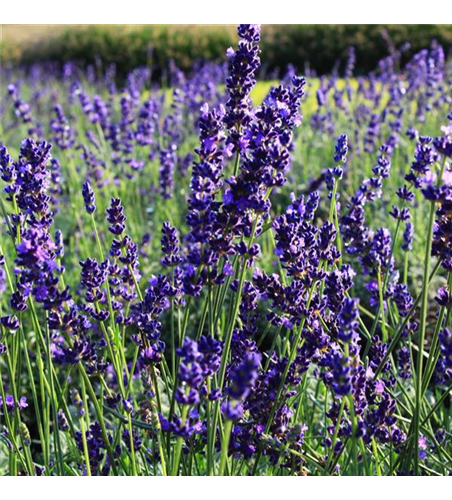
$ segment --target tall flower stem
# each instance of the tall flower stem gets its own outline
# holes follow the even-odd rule
[[[379,283],[379,294],[384,296],[388,284],[390,272],[390,264],[392,260],[396,246],[401,226],[401,220],[402,219],[398,218],[394,235],[387,264],[383,279],[381,280],[381,270],[378,271],[379,275],[378,277],[382,282],[382,284]],[[379,303],[377,309],[374,321],[372,325],[370,333],[371,337],[375,334],[376,328],[378,324],[378,320],[380,316],[380,311],[383,319],[384,314],[384,310],[382,313],[382,308],[384,304],[380,297]],[[405,200],[401,205],[401,211],[405,206]],[[382,320],[382,329],[385,328],[384,321]]]
[[[160,423],[158,423],[157,430],[158,443],[162,469],[163,475],[166,476],[166,468],[165,457],[163,449],[163,444],[162,433]],[[154,366],[152,366],[151,371],[151,375],[156,393],[158,403],[159,407],[159,411],[161,411],[159,394],[157,377]],[[129,264],[129,273],[131,274],[135,287],[137,291],[138,297],[141,302],[143,301],[143,296],[134,272],[131,266]],[[136,360],[138,356],[138,350],[136,350],[136,355],[134,359],[134,362],[130,376],[128,391],[132,390],[131,389],[131,385],[133,378],[134,369],[136,364]]]
[[[221,452],[220,462],[218,475],[223,477],[228,454],[229,444],[233,423],[231,420],[227,420],[225,424],[222,443]]]
[[[18,411],[19,410],[15,409],[14,414],[17,425],[18,426],[14,425],[7,410],[4,411],[4,415],[7,429],[9,434],[9,438],[11,442],[13,448],[10,452],[9,462],[10,466],[10,471],[11,475],[17,475],[17,464],[16,457],[18,458],[22,465],[24,469],[27,469],[27,465],[21,450],[18,445],[16,439],[16,430],[19,425],[20,420],[20,416],[18,415]],[[2,375],[0,369],[0,394],[2,398],[2,401],[6,401],[6,395],[4,387]],[[17,399],[14,395],[14,406],[17,408]],[[33,475],[33,471],[32,469],[28,472]],[[6,409],[6,402],[4,406]],[[1,364],[0,367],[1,370]]]
[[[247,258],[245,257],[242,264],[240,273],[238,289],[237,288],[236,299],[232,311],[231,318],[228,324],[224,342],[223,350],[218,377],[218,388],[222,391],[225,379],[226,368],[229,357],[232,337],[240,306],[241,298],[241,294],[246,276],[247,262]],[[220,407],[220,403],[218,400],[215,406],[212,426],[214,435],[212,441],[212,446],[214,446],[217,427],[217,423],[219,419]],[[257,227],[259,216],[256,216],[253,225],[250,238],[250,246],[253,244]]]
[[[347,398],[343,397],[338,413],[338,417],[334,431],[331,447],[331,453],[329,454],[327,462],[324,470],[328,475],[330,472],[331,464],[333,463],[333,459],[335,446],[338,436],[338,434],[342,417],[346,403],[346,399]]]
[[[211,410],[212,406],[210,401],[211,400],[207,399],[206,406],[206,416],[207,438],[207,464],[206,475],[210,477],[213,473],[213,453],[212,438],[213,434],[211,415]],[[211,382],[209,377],[207,380],[207,387],[209,394],[211,390]]]
[[[131,416],[129,413],[128,418],[129,442],[131,454],[132,472],[133,477],[134,476],[138,476],[138,472],[136,464],[136,458],[134,442],[133,437],[133,430],[132,425]]]
[[[35,382],[29,355],[28,348],[23,327],[22,317],[20,319],[20,326],[19,331],[17,334],[19,346],[21,345],[24,353],[27,371],[30,383],[33,400],[35,408],[37,424],[41,447],[42,452],[44,453],[44,434],[41,416]],[[4,266],[8,284],[11,294],[15,291],[14,285],[11,276],[7,262],[5,262]],[[4,251],[0,243],[0,254],[4,256]]]
[[[437,362],[441,353],[441,349],[438,345],[439,341],[439,335],[444,321],[444,326],[447,326],[451,313],[449,308],[446,316],[446,307],[442,307],[439,312],[435,330],[433,334],[428,357],[425,368],[423,380],[423,396],[424,396],[434,372]],[[452,281],[450,273],[449,275],[449,283]]]
[[[270,411],[265,430],[266,433],[268,433],[277,410],[281,399],[284,386],[286,380],[290,369],[290,367],[295,359],[303,331],[304,325],[306,320],[306,316],[304,316],[301,321],[300,325],[292,345],[290,353],[281,378],[276,396]],[[310,287],[308,299],[306,305],[306,309],[308,311],[312,300],[316,284],[316,281]],[[259,450],[253,469],[253,475],[255,474],[262,454],[262,450]]]
[[[176,447],[173,462],[172,472],[172,476],[177,476],[179,472],[179,467],[182,447],[184,437],[178,436],[176,443]],[[189,405],[184,405],[182,410],[181,421],[181,429],[185,425],[189,409]]]
[[[403,332],[409,321],[415,312],[422,298],[422,291],[417,297],[408,313],[404,318],[401,324],[400,324],[392,338],[387,350],[375,372],[375,379],[380,374],[387,361],[400,340],[402,338]],[[432,271],[429,276],[428,281],[430,283],[440,267],[440,262],[437,263]]]
[[[417,476],[419,473],[419,445],[420,417],[422,398],[423,364],[423,357],[422,353],[425,341],[426,326],[427,322],[428,302],[428,291],[431,256],[433,240],[433,228],[435,216],[435,204],[432,200],[430,207],[427,230],[427,236],[425,248],[424,267],[421,308],[419,334],[419,353],[417,358],[416,377],[415,412],[414,417],[414,471]],[[442,163],[437,183],[439,185],[442,179],[447,157],[444,157]]]
[[[179,345],[183,345],[185,339],[190,313],[190,309],[192,298],[190,295],[185,306],[184,314],[182,324],[180,331],[179,340]],[[175,393],[177,386],[177,373],[179,366],[179,364],[176,359],[176,369],[173,381],[172,395],[171,400],[169,415],[173,414],[175,406]],[[203,268],[202,264],[198,269],[195,279],[197,282],[198,280]]]
[[[115,317],[112,304],[112,298],[111,293],[110,286],[107,278],[106,285],[107,295],[110,321],[110,325],[114,333],[114,340],[116,348],[119,349],[119,329],[115,322]],[[94,213],[91,213],[91,220],[94,232],[100,259],[103,261],[104,259],[104,255],[101,242],[94,215]]]
[[[117,475],[118,473],[115,461],[114,455],[111,448],[106,426],[104,419],[103,414],[93,387],[89,378],[83,366],[79,362],[78,365],[79,372],[86,386],[89,395],[95,409],[96,414],[98,418],[101,429],[102,437],[107,450],[107,453],[109,457],[114,474]]]
[[[82,438],[84,456],[87,476],[91,476],[91,469],[89,457],[88,444],[87,446],[86,429],[84,415],[80,415],[80,426]]]
[[[54,374],[52,369],[51,346],[50,332],[48,327],[48,325],[46,329],[47,351],[47,368],[49,372],[48,376],[49,380],[50,388],[52,399],[52,404],[54,425],[54,429],[53,434],[54,434],[55,446],[57,457],[57,468],[59,475],[63,475],[64,469],[63,462],[64,462],[59,430],[58,427],[58,399],[56,395],[54,380]]]
[[[157,436],[160,457],[163,477],[167,475],[166,463],[163,444],[163,440],[162,431],[158,415],[155,415],[155,407],[153,411],[155,419],[155,425]],[[152,364],[151,369],[151,376],[154,386],[156,394],[157,401],[159,402],[160,398],[159,399],[159,394],[158,383],[155,368]]]
[[[384,292],[381,275],[381,268],[380,265],[377,271],[377,276],[379,295],[379,309],[381,316],[381,318],[382,342],[386,343],[388,339],[386,328],[385,310],[384,301]]]

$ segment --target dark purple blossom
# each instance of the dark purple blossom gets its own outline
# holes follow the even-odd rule
[[[346,161],[347,154],[348,150],[348,139],[346,135],[341,135],[338,139],[335,149],[334,161],[337,163],[345,163]]]
[[[50,125],[50,129],[53,135],[52,141],[60,148],[64,150],[70,149],[74,146],[75,142],[75,132],[71,127],[67,118],[66,117],[60,104],[56,104],[54,108],[55,117],[51,121]]]
[[[96,209],[96,205],[95,194],[88,181],[83,184],[82,191],[82,193],[85,205],[86,210],[88,214],[93,214]]]
[[[452,332],[446,328],[440,332],[439,339],[442,359],[445,367],[446,372],[450,378],[452,375]]]
[[[358,303],[359,301],[356,299],[349,299],[345,299],[341,310],[338,317],[338,325],[339,329],[338,334],[338,338],[343,342],[347,343],[351,342],[354,336],[357,335],[358,323],[359,316]]]
[[[404,379],[409,379],[412,377],[411,368],[411,357],[410,352],[408,348],[404,346],[399,350],[398,355],[399,376]]]
[[[229,96],[226,106],[226,111],[225,122],[232,133],[230,140],[235,148],[242,149],[243,131],[251,119],[252,115],[252,105],[250,95],[252,89],[256,83],[255,74],[260,65],[259,51],[260,31],[260,25],[249,25],[243,24],[238,27],[238,34],[240,39],[236,50],[229,48],[227,54],[230,62],[229,75],[226,81]]]
[[[109,207],[106,211],[107,215],[107,220],[110,224],[109,231],[116,236],[122,235],[125,230],[125,222],[127,218],[124,214],[124,209],[119,198],[112,198]]]
[[[164,256],[162,260],[162,264],[167,267],[171,267],[178,266],[182,261],[180,254],[180,250],[178,234],[177,230],[168,223],[170,222],[164,222],[162,228],[162,240],[161,238],[162,250]]]
[[[1,323],[3,327],[9,330],[14,331],[18,330],[20,326],[20,322],[16,316],[3,316],[0,320]]]

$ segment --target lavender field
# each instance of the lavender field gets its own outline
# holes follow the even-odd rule
[[[0,70],[0,179],[0,475],[92,476],[96,475],[143,476],[343,476],[450,475],[452,468],[452,69],[451,49],[435,41],[409,58],[410,44],[392,45],[372,73],[359,73],[355,47],[325,75],[289,66],[279,72],[266,70],[260,47],[266,25],[238,25],[238,43],[227,48],[222,62],[197,62],[186,72],[169,60],[167,71],[155,77],[152,62],[122,76],[113,65],[48,64],[4,65]]]

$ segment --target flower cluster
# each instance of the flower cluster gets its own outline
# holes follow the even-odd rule
[[[232,420],[238,420],[242,417],[243,413],[242,399],[246,399],[252,389],[258,377],[258,370],[260,366],[261,357],[260,353],[252,352],[245,356],[241,363],[232,368],[229,375],[230,384],[227,389],[228,399],[222,404],[222,411],[225,418]]]
[[[181,358],[179,369],[178,378],[182,385],[178,387],[175,397],[177,401],[182,404],[189,405],[197,405],[200,401],[201,394],[213,401],[217,396],[217,392],[209,392],[208,388],[206,384],[206,380],[216,374],[219,370],[222,350],[222,343],[211,337],[201,337],[198,342],[186,338],[183,346],[176,351]]]
[[[229,48],[226,53],[230,61],[229,75],[226,81],[229,96],[226,106],[227,112],[225,117],[225,121],[228,127],[232,131],[231,142],[236,149],[242,149],[243,131],[246,127],[252,118],[252,104],[250,96],[250,92],[256,83],[255,76],[256,72],[260,65],[259,50],[260,33],[261,29],[260,25],[247,25],[243,24],[238,27],[238,34],[240,38],[237,50]]]
[[[224,63],[197,62],[188,73],[171,61],[161,76],[149,65],[124,75],[113,66],[33,65],[25,71],[6,68],[8,98],[0,107],[3,128],[0,161],[2,223],[0,227],[0,361],[1,473],[60,475],[168,475],[441,474],[447,472],[449,455],[447,402],[452,380],[452,294],[451,67],[437,42],[405,63],[407,47],[394,47],[386,32],[382,38],[392,47],[375,72],[354,77],[359,51],[350,46],[345,64],[316,79],[315,93],[292,67],[259,98],[260,55],[261,25],[239,25],[237,47],[228,49]],[[302,128],[302,107],[309,120]],[[265,72],[274,82],[281,74]],[[155,83],[162,78],[171,90]]]

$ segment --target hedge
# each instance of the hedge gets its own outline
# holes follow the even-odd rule
[[[123,74],[138,66],[149,64],[151,55],[154,69],[160,74],[172,58],[181,69],[189,69],[195,60],[224,60],[225,48],[235,44],[237,39],[235,27],[228,25],[156,25],[130,26],[94,25],[82,28],[68,29],[56,36],[21,47],[5,40],[2,45],[2,62],[30,64],[34,62],[49,61],[61,63],[65,61],[77,61],[85,65],[94,63],[96,58],[106,64],[116,62],[119,73]],[[357,61],[356,72],[362,73],[373,69],[381,58],[388,54],[388,40],[382,35],[384,28],[396,48],[407,41],[412,46],[405,57],[427,46],[435,39],[444,46],[448,53],[452,47],[452,25],[264,25],[262,29],[262,57],[269,71],[285,67],[290,63],[302,71],[307,63],[317,73],[328,73],[338,60],[344,61],[349,45],[356,47]]]
[[[312,69],[320,73],[328,73],[339,60],[344,61],[347,56],[348,48],[354,45],[356,52],[356,71],[361,74],[375,69],[379,60],[388,55],[388,36],[394,47],[399,48],[406,42],[410,43],[410,49],[405,53],[404,60],[416,52],[429,46],[434,39],[443,45],[448,54],[452,48],[452,25],[292,25],[282,26],[269,26],[269,36],[264,37],[263,49],[267,60],[271,61],[272,65],[284,67],[289,63],[294,63],[298,68],[307,62]],[[387,36],[382,35],[386,30]]]

